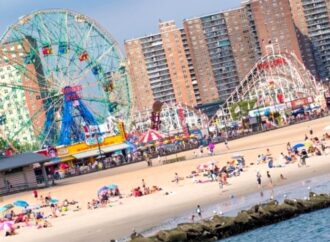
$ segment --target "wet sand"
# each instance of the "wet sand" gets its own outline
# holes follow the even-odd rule
[[[257,165],[248,165],[252,162],[255,164],[257,154],[266,153],[266,148],[269,148],[276,159],[282,151],[286,151],[286,143],[302,142],[306,133],[308,133],[308,126],[312,127],[316,136],[321,136],[323,128],[329,124],[330,117],[321,119],[284,128],[236,140],[229,143],[230,151],[222,144],[216,145],[216,156],[206,157],[165,165],[157,165],[158,161],[154,161],[155,166],[151,168],[146,168],[146,162],[135,164],[61,181],[57,186],[39,191],[43,194],[50,192],[52,196],[61,200],[66,198],[78,200],[84,210],[51,220],[53,227],[47,229],[25,228],[18,230],[18,235],[4,239],[4,241],[32,241],[36,242],[43,241],[53,242],[58,241],[68,242],[83,241],[108,241],[112,238],[117,239],[129,234],[134,227],[137,231],[142,231],[161,223],[165,220],[188,211],[194,211],[197,204],[204,206],[228,199],[232,195],[239,196],[257,191],[256,176],[256,170],[261,171],[264,189],[268,188],[268,181],[266,177],[267,166],[265,164]],[[185,179],[178,184],[173,183],[174,173],[178,172],[180,176],[185,177],[201,163],[215,161],[221,168],[230,158],[235,153],[243,154],[246,158],[248,167],[241,176],[229,179],[229,185],[220,190],[217,183],[193,184],[192,179]],[[148,186],[156,185],[162,187],[164,191],[138,198],[129,197],[113,202],[111,207],[103,208],[91,211],[86,210],[87,202],[96,196],[96,192],[99,187],[113,183],[118,184],[123,194],[129,194],[132,187],[141,186],[141,178],[144,178]],[[281,168],[270,169],[275,186],[324,174],[330,173],[330,155],[308,159],[308,167],[299,168],[294,164]],[[18,199],[24,199],[33,204],[34,200],[31,192],[26,192],[6,197],[3,203],[8,203]],[[193,157],[193,150],[179,154],[179,156]],[[286,176],[288,180],[279,180],[280,173]],[[171,195],[164,195],[168,191]]]

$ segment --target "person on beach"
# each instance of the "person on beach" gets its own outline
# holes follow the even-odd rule
[[[257,179],[257,183],[260,190],[261,188],[261,177],[262,177],[260,172],[258,170],[257,172],[257,176],[256,174]]]
[[[270,187],[274,186],[273,185],[272,179],[269,171],[267,171],[267,179],[268,177]]]
[[[272,157],[272,153],[271,153],[269,148],[267,148],[266,153],[266,157]]]
[[[38,191],[37,190],[33,190],[33,195],[35,199],[38,199]]]
[[[197,205],[196,212],[199,217],[202,218],[202,213],[200,205]]]
[[[227,137],[226,139],[225,137],[224,143],[228,151],[229,150],[230,150],[228,143]]]
[[[146,186],[145,180],[143,178],[142,180],[142,188],[145,188]]]
[[[289,141],[287,144],[287,148],[286,146],[288,153],[292,152],[292,149],[291,144]]]
[[[202,144],[199,148],[199,154],[201,158],[203,154],[203,147]]]
[[[309,133],[312,137],[313,135],[313,131],[312,127],[309,126]]]
[[[174,182],[175,180],[176,184],[178,184],[180,179],[178,173],[175,173]]]
[[[223,189],[223,184],[224,186],[223,180],[221,174],[218,175],[218,180],[219,188],[222,189]]]
[[[304,149],[303,149],[300,155],[301,160],[301,164],[302,166],[306,166],[306,160],[308,157],[307,151]]]
[[[195,217],[194,213],[191,217],[191,222],[194,223],[195,221]]]

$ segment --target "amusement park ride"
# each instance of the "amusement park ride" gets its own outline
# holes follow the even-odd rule
[[[5,137],[9,141],[17,141],[23,144],[35,144],[39,147],[64,145],[68,145],[78,142],[85,141],[88,136],[106,136],[113,131],[113,122],[109,122],[109,116],[127,122],[130,116],[130,91],[128,78],[122,56],[117,44],[112,37],[95,22],[86,16],[65,9],[52,9],[33,12],[29,15],[21,17],[18,22],[9,27],[1,38],[0,59],[0,105],[1,127]],[[109,127],[109,130],[105,129],[100,126]]]
[[[298,106],[311,104],[316,101],[317,97],[323,95],[322,90],[322,86],[317,83],[314,77],[304,66],[294,53],[280,50],[279,46],[275,44],[271,44],[266,47],[267,54],[260,59],[253,67],[232,93],[226,101],[220,108],[217,113],[212,119],[212,121],[217,120],[223,122],[227,122],[233,119],[232,114],[234,112],[238,113],[241,111],[237,104],[243,101],[253,101],[254,105],[249,108],[249,114],[254,113],[259,116],[266,109],[273,111],[293,110],[300,103]],[[230,110],[235,106],[235,110]]]
[[[208,117],[202,112],[186,105],[173,103],[164,103],[160,104],[156,102],[153,109],[143,111],[145,112],[132,113],[132,125],[131,129],[133,133],[144,133],[150,128],[159,131],[164,134],[168,136],[175,135],[181,133],[189,136],[189,129],[207,129],[208,121]]]

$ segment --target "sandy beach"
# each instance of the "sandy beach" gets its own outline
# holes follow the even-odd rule
[[[50,192],[52,196],[60,200],[67,199],[74,199],[79,201],[82,210],[78,212],[70,212],[65,216],[50,220],[54,227],[38,230],[34,227],[20,228],[16,236],[1,238],[5,241],[39,242],[44,241],[52,242],[59,241],[63,242],[88,241],[108,241],[112,239],[118,239],[129,234],[134,227],[139,232],[155,226],[172,217],[188,211],[194,211],[197,204],[204,206],[228,199],[231,195],[238,196],[258,191],[256,180],[256,172],[261,171],[263,189],[269,189],[266,171],[269,170],[265,164],[256,165],[257,154],[265,153],[268,147],[274,157],[278,158],[281,152],[286,152],[286,142],[296,143],[302,142],[310,127],[314,129],[314,136],[321,137],[323,128],[329,124],[330,117],[320,119],[243,138],[229,142],[230,151],[222,144],[216,145],[215,156],[193,159],[193,151],[181,153],[177,156],[185,156],[190,160],[166,165],[159,165],[157,160],[153,161],[154,167],[148,168],[145,162],[134,164],[60,181],[57,186],[42,190],[38,192],[45,195]],[[240,176],[228,179],[230,184],[221,190],[216,182],[207,182],[200,184],[194,184],[192,179],[185,179],[178,184],[171,182],[176,171],[181,177],[185,177],[200,164],[213,161],[220,167],[224,166],[231,156],[237,153],[244,155],[248,166]],[[270,171],[275,186],[286,184],[324,174],[330,174],[330,155],[328,156],[312,157],[307,160],[307,167],[298,168],[297,164],[291,164],[284,167],[271,169]],[[96,193],[99,187],[112,183],[118,184],[121,191],[124,195],[123,199],[111,203],[112,207],[101,208],[91,211],[87,209],[87,202],[96,197]],[[163,190],[157,193],[137,198],[127,196],[133,187],[142,186],[141,179],[143,178],[148,186],[159,185]],[[25,200],[32,204],[36,203],[31,191],[5,197],[1,205],[7,204],[19,199]],[[280,174],[288,178],[280,181]],[[202,177],[199,179],[208,180]],[[165,195],[166,191],[170,195]]]

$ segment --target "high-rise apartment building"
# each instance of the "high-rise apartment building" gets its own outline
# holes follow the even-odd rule
[[[191,75],[192,71],[192,66],[187,56],[190,57],[186,46],[184,33],[177,27],[173,21],[159,23],[160,33],[137,39],[126,41],[125,45],[128,61],[128,68],[132,84],[133,106],[133,110],[137,111],[150,108],[155,100],[166,102],[176,102],[186,104],[193,106],[197,105],[196,96],[198,90],[194,87],[193,80]]]
[[[295,29],[294,22],[292,18],[291,9],[290,5],[289,0],[263,0],[261,1],[253,0],[243,4],[248,8],[249,8],[254,18],[255,25],[261,49],[263,55],[267,53],[266,46],[270,43],[278,45],[281,51],[290,51],[294,53],[301,61],[301,52],[299,46],[298,40]]]
[[[25,39],[19,42],[12,42],[2,45],[0,51],[0,85],[2,86],[0,90],[0,115],[6,120],[1,124],[0,129],[1,137],[13,141],[17,141],[23,144],[35,142],[35,138],[42,132],[41,128],[44,127],[44,123],[46,118],[43,103],[42,92],[46,87],[41,84],[38,74],[38,68],[41,68],[39,57],[35,56],[34,62],[26,62],[26,57],[30,52],[34,45],[34,41],[31,39]],[[15,135],[19,132],[20,136]]]
[[[228,30],[228,34],[230,41],[236,65],[237,72],[239,80],[242,80],[261,56],[261,51],[258,36],[257,36],[254,18],[249,7],[245,6],[238,9],[228,11],[224,13],[227,25]]]
[[[306,66],[313,74],[318,73],[323,78],[327,76],[330,65],[330,30],[329,17],[330,1],[324,0],[250,0],[242,2],[239,8],[184,20],[182,29],[178,29],[173,21],[160,23],[160,33],[125,42],[132,82],[134,101],[137,110],[150,107],[154,100],[169,102],[182,102],[193,106],[197,104],[212,104],[217,105],[225,101],[258,60],[264,55],[274,50],[293,52]],[[142,99],[140,93],[144,93]]]
[[[330,78],[330,1],[326,0],[290,0],[292,10],[292,14],[295,24],[304,63],[318,79],[323,79]]]

